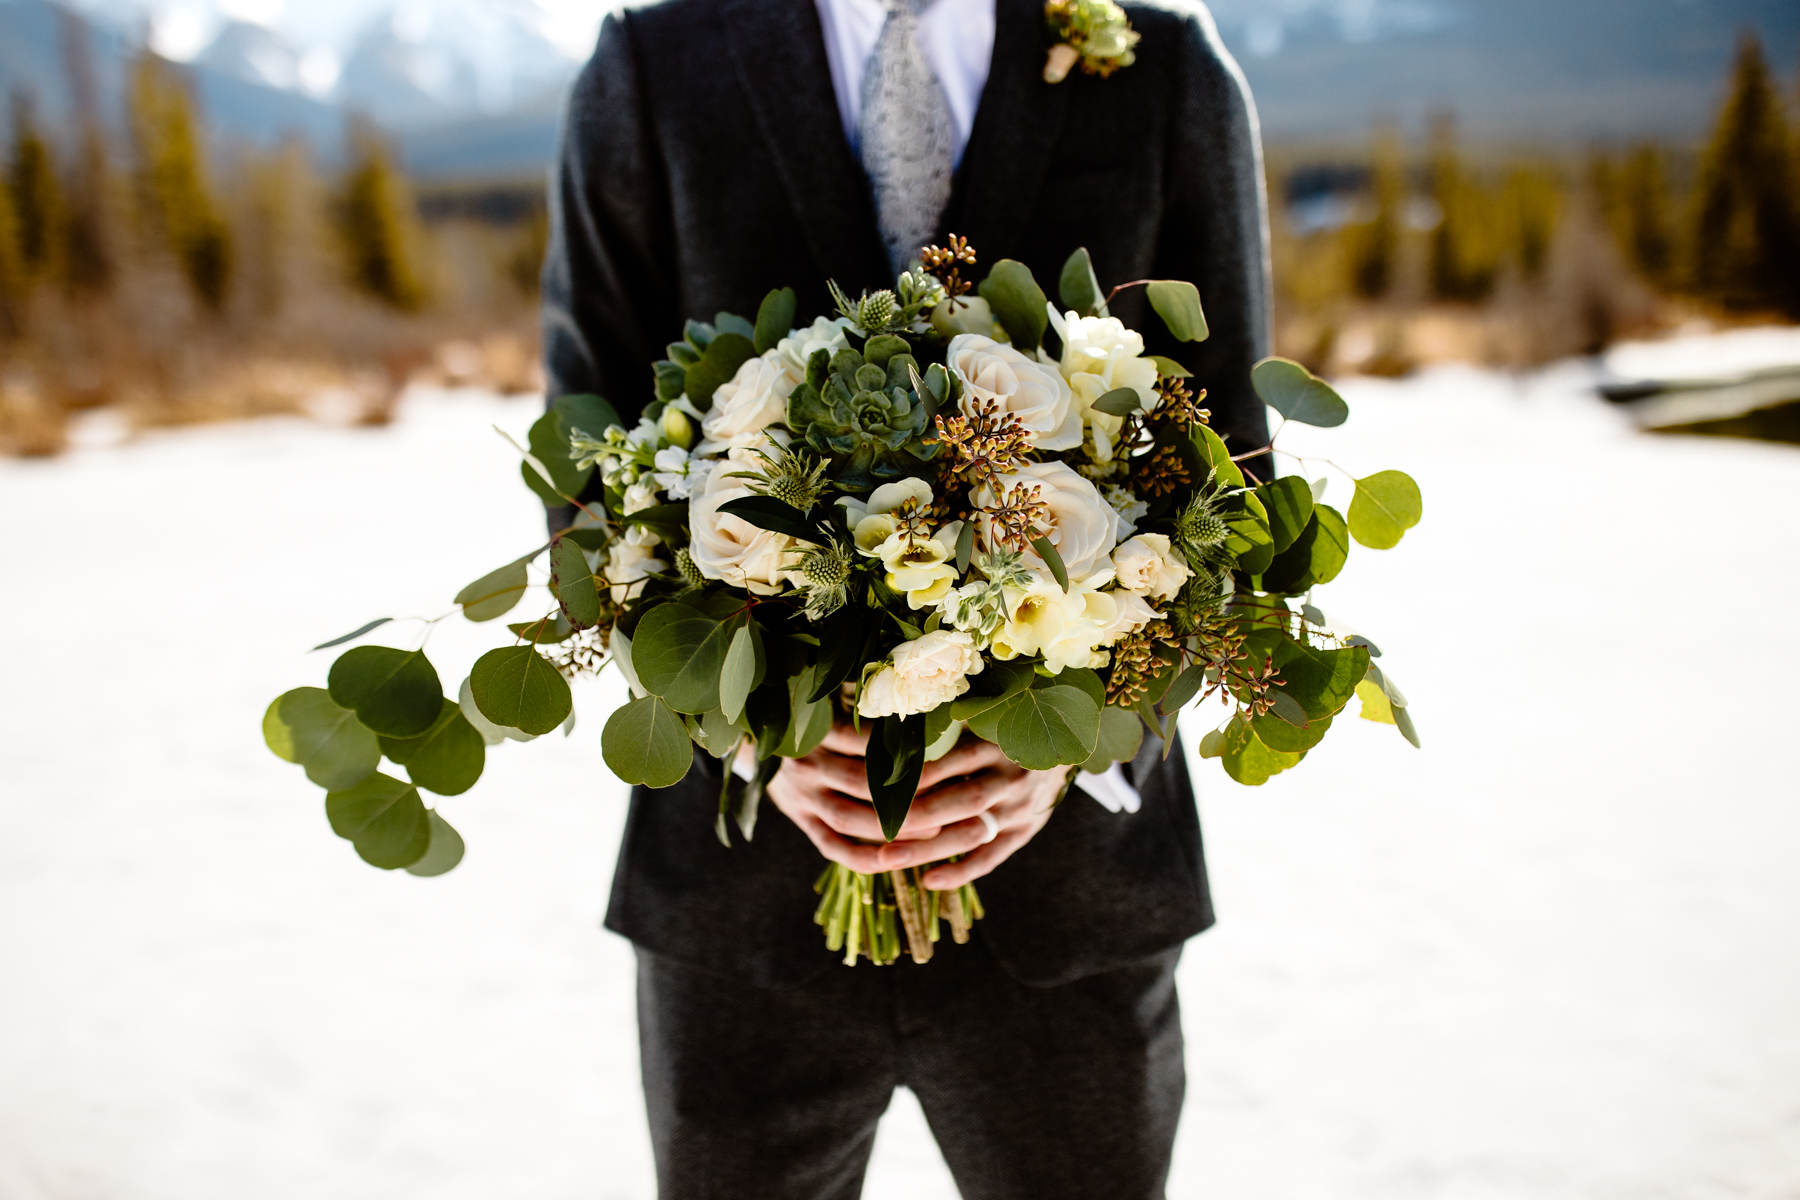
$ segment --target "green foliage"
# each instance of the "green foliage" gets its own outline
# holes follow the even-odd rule
[[[1256,364],[1252,371],[1252,385],[1260,399],[1288,419],[1319,427],[1341,426],[1349,417],[1348,406],[1331,386],[1294,361],[1280,358],[1268,358]]]
[[[358,639],[375,629],[392,621],[391,617],[382,617],[370,621],[353,631],[315,646],[311,650],[316,651],[335,647]]]
[[[398,310],[412,312],[424,307],[429,295],[423,271],[423,236],[411,190],[387,146],[371,128],[359,127],[352,132],[352,160],[343,183],[336,214],[338,231],[346,257],[349,281],[355,288]]]
[[[441,712],[442,688],[437,673],[421,650],[404,651],[390,647],[368,646],[351,649],[338,658],[329,671],[328,688],[333,701],[354,711],[360,721],[378,734],[408,739],[425,733],[436,722]]]
[[[686,603],[671,601],[652,608],[639,622],[631,640],[631,658],[638,680],[647,691],[664,699],[676,712],[698,714],[720,706],[720,682],[725,658],[739,621],[722,621]]]
[[[1627,262],[1648,281],[1668,288],[1676,282],[1678,263],[1678,239],[1675,196],[1669,178],[1666,155],[1658,146],[1646,143],[1633,149],[1616,169],[1604,161],[1594,164],[1595,184],[1608,225]]]
[[[1006,331],[1012,345],[1025,352],[1035,350],[1041,343],[1048,324],[1047,298],[1028,268],[1017,260],[1003,259],[994,266],[979,287],[979,294],[987,300],[995,317]]]
[[[263,719],[263,735],[270,750],[283,760],[301,765],[312,782],[326,789],[351,787],[374,772],[379,762],[380,750],[376,735],[358,721],[354,712],[334,702],[324,689],[305,687],[287,692],[271,703]]]
[[[10,188],[0,185],[0,338],[18,332],[24,325],[29,283],[24,260],[20,247],[20,229]]]
[[[1285,476],[1259,486],[1255,492],[1268,514],[1273,550],[1278,555],[1288,550],[1305,531],[1312,520],[1314,502],[1311,489],[1305,480],[1294,476]]]
[[[753,622],[744,622],[733,634],[721,668],[719,691],[721,711],[730,722],[737,722],[743,715],[745,705],[751,692],[757,684],[757,636]]]
[[[1800,207],[1795,200],[1794,154],[1783,103],[1770,76],[1759,41],[1748,32],[1741,39],[1729,93],[1702,160],[1691,216],[1689,274],[1693,287],[1707,297],[1734,308],[1777,307],[1800,317]]]
[[[496,619],[511,611],[517,604],[529,586],[527,567],[529,555],[499,567],[467,585],[456,594],[454,602],[462,607],[464,616],[472,622],[483,622]]]
[[[1198,292],[1193,284],[1183,281],[1158,280],[1149,282],[1146,289],[1149,303],[1176,339],[1186,342],[1203,341],[1210,335]]]
[[[1084,247],[1073,252],[1065,262],[1059,277],[1059,298],[1064,308],[1084,316],[1106,315],[1105,295],[1097,280],[1088,250]]]
[[[535,736],[550,733],[567,719],[572,709],[572,697],[567,681],[531,646],[517,646],[491,650],[476,661],[469,679],[472,694],[481,714],[497,726],[514,728]]]
[[[797,295],[793,289],[785,287],[769,292],[760,305],[754,327],[754,352],[762,354],[775,347],[794,326],[797,307]]]
[[[692,763],[693,751],[688,733],[681,720],[669,706],[658,697],[652,695],[634,699],[616,711],[607,721],[602,734],[602,754],[609,768],[626,783],[654,788],[669,788],[685,777]]]
[[[1515,166],[1506,176],[1500,199],[1505,229],[1505,244],[1525,280],[1536,282],[1543,276],[1561,218],[1564,186],[1555,168],[1534,164]]]
[[[444,698],[439,718],[425,733],[413,738],[379,738],[382,751],[390,761],[406,768],[409,779],[417,786],[441,795],[457,795],[468,791],[483,773],[485,762],[485,742],[481,735],[467,719],[456,702]]]
[[[562,613],[571,627],[578,630],[590,628],[600,621],[601,606],[597,583],[581,547],[573,540],[559,537],[552,542],[550,556],[551,575],[550,588],[557,600]]]
[[[176,76],[176,69],[147,51],[133,65],[130,89],[130,116],[137,163],[139,200],[147,226],[159,235],[199,301],[212,312],[223,309],[228,295],[233,263],[233,249],[229,229],[209,183],[204,160],[205,139],[186,82]]]
[[[1369,668],[1369,653],[1365,647],[1356,646],[1339,649],[1320,648],[1283,635],[1276,635],[1272,654],[1275,665],[1283,680],[1279,690],[1296,701],[1309,721],[1332,717],[1348,703]]]
[[[1054,682],[1046,686],[1033,686],[1017,692],[998,707],[998,744],[1013,762],[1029,770],[1043,770],[1082,763],[1095,753],[1100,733],[1100,705],[1089,693],[1076,686]]]
[[[925,745],[925,720],[920,715],[906,718],[886,717],[876,722],[870,732],[866,762],[866,778],[874,807],[885,839],[891,841],[901,829],[916,793],[924,764]]]
[[[1261,574],[1260,585],[1267,592],[1291,595],[1298,595],[1335,578],[1346,564],[1350,538],[1347,523],[1343,515],[1329,505],[1315,502],[1311,519],[1291,546],[1276,556]]]
[[[11,158],[7,179],[16,239],[10,249],[18,255],[17,268],[28,277],[40,277],[52,272],[62,236],[63,200],[51,148],[36,120],[31,99],[21,92],[13,96]]]
[[[690,401],[701,411],[707,410],[718,387],[731,379],[745,362],[756,355],[755,346],[750,338],[739,332],[719,332],[709,341],[697,361],[685,368],[685,391]]]
[[[1359,543],[1374,549],[1388,549],[1398,544],[1407,529],[1415,527],[1422,517],[1422,498],[1417,484],[1403,472],[1388,470],[1357,480],[1353,499],[1348,512],[1349,530]]]
[[[379,772],[352,787],[327,793],[326,810],[330,826],[337,835],[352,842],[359,856],[375,867],[392,870],[419,863],[430,847],[432,824],[416,788]]]
[[[1135,713],[1121,708],[1108,706],[1101,709],[1098,735],[1094,752],[1083,765],[1084,770],[1099,773],[1116,763],[1132,761],[1141,746],[1145,730],[1142,722]]]
[[[904,340],[889,334],[869,339],[862,353],[846,348],[831,356],[821,350],[813,356],[805,379],[787,399],[787,421],[791,428],[804,431],[805,443],[831,463],[830,476],[847,489],[862,490],[915,473],[921,465],[922,439],[930,421],[927,405],[913,390],[912,379],[920,369]]]
[[[428,849],[422,858],[404,868],[408,873],[420,877],[433,877],[445,874],[459,865],[464,855],[465,845],[459,833],[434,810],[428,813],[429,821]]]

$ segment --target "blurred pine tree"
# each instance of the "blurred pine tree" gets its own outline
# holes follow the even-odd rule
[[[1373,209],[1369,219],[1346,230],[1352,287],[1356,294],[1368,300],[1388,295],[1396,284],[1407,187],[1403,148],[1397,130],[1385,128],[1376,135],[1371,176]]]
[[[63,215],[60,190],[51,149],[36,121],[30,96],[18,91],[12,98],[12,155],[7,176],[15,226],[16,248],[25,272],[34,277],[50,274],[56,266],[63,234]]]
[[[1689,280],[1697,292],[1728,307],[1746,309],[1775,307],[1800,316],[1800,208],[1795,204],[1792,153],[1783,102],[1771,80],[1760,42],[1753,33],[1741,36],[1728,96],[1702,160],[1692,211],[1687,250]]]
[[[133,67],[129,104],[139,172],[139,199],[148,234],[163,241],[196,297],[211,311],[220,312],[228,298],[232,264],[231,235],[206,178],[202,133],[189,92],[172,67],[150,53],[144,53]]]
[[[354,154],[339,206],[339,230],[348,257],[351,281],[357,288],[402,311],[415,311],[425,304],[427,292],[421,269],[422,237],[417,209],[409,186],[384,143],[372,129],[360,127],[352,131]]]
[[[1433,294],[1442,300],[1479,301],[1490,295],[1498,277],[1502,255],[1495,204],[1469,174],[1456,147],[1454,125],[1447,117],[1434,122],[1431,157],[1432,194],[1439,211],[1439,220],[1431,238],[1429,277]]]
[[[1629,263],[1649,281],[1665,287],[1672,284],[1676,262],[1675,204],[1664,153],[1652,144],[1638,146],[1623,162],[1618,175],[1618,195],[1614,226]]]
[[[11,337],[23,329],[29,287],[20,234],[11,187],[0,187],[0,337]]]

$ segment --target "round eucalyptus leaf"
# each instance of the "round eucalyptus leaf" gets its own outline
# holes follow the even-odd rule
[[[1349,407],[1334,389],[1298,363],[1283,358],[1268,358],[1257,364],[1252,371],[1252,386],[1263,402],[1290,420],[1319,427],[1333,427],[1343,425],[1349,416]]]
[[[572,709],[572,696],[566,679],[531,646],[515,646],[489,651],[475,662],[469,680],[474,700],[482,715],[498,726],[510,726],[529,734],[542,735],[553,731],[566,720]]]
[[[1274,647],[1273,659],[1283,681],[1279,689],[1301,704],[1309,721],[1334,715],[1347,704],[1368,672],[1369,658],[1367,650],[1360,647],[1333,649],[1316,647],[1284,637]]]
[[[1261,575],[1262,590],[1274,593],[1298,595],[1335,578],[1346,564],[1350,539],[1344,517],[1329,505],[1315,504],[1312,519],[1292,546],[1274,558]]]
[[[1084,316],[1104,315],[1106,307],[1103,292],[1097,280],[1089,251],[1083,247],[1073,252],[1065,262],[1059,276],[1058,293],[1063,307]]]
[[[1218,482],[1227,487],[1242,487],[1246,482],[1241,468],[1231,460],[1231,453],[1220,436],[1207,425],[1198,424],[1193,427],[1191,435],[1194,446],[1204,465],[1216,472]]]
[[[1236,749],[1223,755],[1221,761],[1228,775],[1237,782],[1246,786],[1260,786],[1275,775],[1299,763],[1304,754],[1278,751],[1267,746],[1256,737],[1251,735]]]
[[[549,558],[551,571],[550,588],[557,599],[562,613],[573,628],[586,629],[599,622],[601,611],[598,586],[582,549],[575,541],[559,537],[552,544]]]
[[[497,725],[484,716],[475,702],[470,680],[465,678],[459,690],[459,709],[488,747],[507,740],[523,742],[533,740],[534,736],[516,728]]]
[[[1303,753],[1311,749],[1321,741],[1330,728],[1333,718],[1327,717],[1319,718],[1297,725],[1273,714],[1266,714],[1252,719],[1252,727],[1257,739],[1271,750],[1286,753]]]
[[[1417,525],[1422,517],[1422,497],[1416,482],[1402,471],[1388,470],[1357,480],[1354,495],[1348,511],[1349,532],[1362,545],[1375,549],[1388,549],[1398,544],[1406,531]]]
[[[516,606],[528,587],[527,559],[521,558],[496,569],[465,586],[455,597],[455,602],[462,607],[464,615],[469,621],[480,622],[492,620],[504,615]]]
[[[354,713],[333,701],[324,689],[308,687],[291,690],[274,700],[264,714],[263,731],[266,743],[278,757],[303,766],[310,780],[328,790],[346,788],[370,776],[379,764],[380,750],[376,735],[359,721]]]
[[[652,609],[639,623],[631,641],[631,660],[639,681],[648,692],[662,697],[677,712],[700,713],[720,706],[719,685],[727,649],[735,632],[734,622],[720,621],[684,603],[669,602]]]
[[[739,626],[732,637],[722,665],[719,689],[721,711],[728,721],[735,722],[743,715],[745,704],[755,684],[757,656],[754,631],[749,623]]]
[[[456,795],[467,791],[479,778],[485,766],[485,740],[468,720],[457,703],[446,699],[438,721],[425,734],[409,739],[381,738],[382,750],[391,761],[406,768],[409,779],[416,785],[440,795]]]
[[[359,855],[370,864],[385,869],[398,869],[419,861],[429,848],[430,830],[428,815],[415,787],[379,772],[350,788],[327,793],[326,814],[334,832],[353,843]]]
[[[602,731],[602,751],[605,761],[618,777],[626,783],[654,788],[669,788],[685,777],[692,763],[692,743],[680,717],[659,697],[649,695],[631,701],[612,714]]]
[[[1113,764],[1132,761],[1141,746],[1145,730],[1137,713],[1114,706],[1106,706],[1101,709],[1099,734],[1094,752],[1083,765],[1088,772],[1103,772]]]
[[[354,711],[361,722],[379,734],[397,737],[412,737],[427,731],[436,720],[442,708],[442,687],[436,672],[422,650],[403,651],[392,647],[364,646],[347,651],[334,662],[328,677],[328,688],[333,701]]]
[[[1302,479],[1292,476],[1285,476],[1259,486],[1255,491],[1267,511],[1274,552],[1279,554],[1289,549],[1305,530],[1312,517],[1314,502],[1310,486]]]
[[[1177,339],[1186,342],[1203,341],[1210,335],[1198,291],[1191,282],[1158,279],[1147,284],[1147,297],[1152,307]]]
[[[1027,266],[1015,260],[1003,259],[996,263],[979,287],[980,296],[987,300],[994,316],[1005,329],[1013,345],[1025,353],[1035,350],[1041,342],[1048,323],[1047,298]]]
[[[421,877],[433,877],[445,874],[461,863],[465,852],[464,841],[458,831],[434,810],[429,815],[429,830],[428,847],[423,857],[405,868],[409,874]]]
[[[1086,692],[1070,685],[1029,688],[1014,695],[1001,708],[997,731],[999,748],[1015,763],[1029,770],[1043,770],[1085,762],[1094,752],[1099,737],[1100,708]]]

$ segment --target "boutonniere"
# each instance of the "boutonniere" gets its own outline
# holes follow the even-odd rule
[[[1130,25],[1126,14],[1115,0],[1047,0],[1045,11],[1047,24],[1057,43],[1050,49],[1044,71],[1045,82],[1059,84],[1078,65],[1084,73],[1104,78],[1135,61],[1134,47],[1141,37]]]

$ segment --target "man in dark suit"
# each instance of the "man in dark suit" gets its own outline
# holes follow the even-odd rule
[[[1151,345],[1183,361],[1208,390],[1214,425],[1237,450],[1265,444],[1266,420],[1248,385],[1251,365],[1266,352],[1269,319],[1265,206],[1255,120],[1242,80],[1198,3],[1126,4],[1140,38],[1134,64],[1107,77],[1042,78],[1049,37],[1042,0],[671,0],[611,16],[571,98],[554,180],[543,315],[550,394],[596,392],[630,415],[652,395],[649,366],[688,316],[751,311],[772,286],[799,288],[803,318],[826,311],[825,279],[850,291],[888,286],[910,233],[966,235],[987,262],[1016,257],[1051,282],[1070,251],[1085,244],[1104,282],[1176,277],[1200,287],[1213,332],[1201,346]],[[936,886],[978,873],[987,913],[971,946],[950,948],[924,967],[846,968],[822,948],[808,885],[826,855],[867,871],[899,852],[866,846],[854,739],[838,733],[811,761],[783,768],[770,792],[777,805],[750,843],[725,849],[713,837],[718,763],[663,792],[634,790],[606,924],[637,944],[644,1081],[660,1184],[665,1197],[846,1197],[858,1194],[878,1119],[898,1083],[915,1091],[965,1197],[1161,1196],[1185,1083],[1172,971],[1184,941],[1213,923],[1193,794],[1181,753],[1148,744],[1127,771],[1140,807],[1115,813],[1078,792],[1049,815],[1057,787],[976,746],[925,779],[911,839],[982,829],[990,846]],[[1112,306],[1129,326],[1152,331],[1140,288]],[[917,118],[931,133],[907,143],[908,105],[929,92]],[[941,170],[892,171],[921,161],[922,150],[950,155]]]

